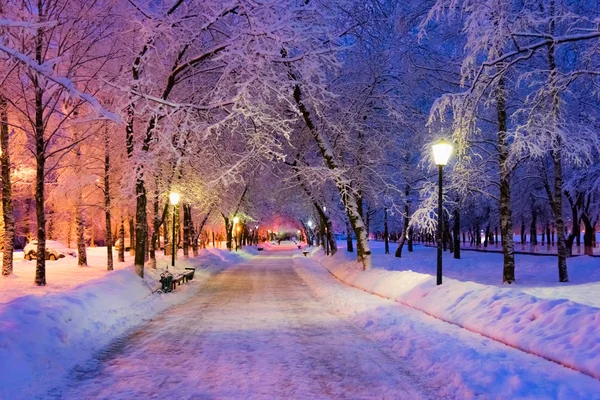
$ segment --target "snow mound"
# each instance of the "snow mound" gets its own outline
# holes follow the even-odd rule
[[[540,299],[520,291],[445,278],[443,285],[437,287],[434,276],[410,271],[388,271],[375,268],[364,272],[359,264],[339,257],[328,258],[318,254],[316,258],[337,278],[347,284],[377,295],[391,299],[447,322],[452,323],[495,340],[600,379],[600,309],[566,300]]]
[[[199,290],[201,283],[222,267],[235,260],[231,255],[220,256],[204,252],[197,258],[178,262],[178,270],[191,266],[197,266],[194,280],[177,288],[174,292],[167,294],[155,293],[161,270],[146,269],[146,279],[140,279],[131,267],[107,273],[104,277],[86,282],[68,291],[41,295],[26,295],[0,305],[0,399],[31,398],[41,394],[67,375],[73,367],[84,362],[114,339],[136,326],[151,319],[154,315],[189,298]]]

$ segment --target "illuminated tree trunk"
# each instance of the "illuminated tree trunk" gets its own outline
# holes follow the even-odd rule
[[[77,240],[78,260],[78,267],[87,267],[87,256],[85,238],[85,224],[82,205],[83,201],[83,189],[80,185],[77,189],[77,196],[74,210],[75,214],[75,219]],[[82,175],[82,162],[81,145],[77,144],[74,149],[75,153],[75,170],[76,176]],[[80,140],[77,130],[75,128],[73,137],[76,143]],[[76,112],[73,116],[77,116]]]
[[[130,216],[129,221],[129,225],[130,245],[130,255],[135,255],[136,251],[135,244],[136,230],[136,226],[134,222],[134,218]],[[143,252],[143,248],[142,246],[142,250]]]
[[[0,157],[2,185],[2,208],[4,228],[2,270],[2,275],[7,276],[13,274],[13,258],[15,231],[15,220],[13,212],[12,190],[11,171],[9,144],[8,113],[8,106],[5,97],[0,94]]]
[[[35,190],[37,233],[37,237],[38,243],[37,247],[36,262],[35,284],[39,286],[46,286],[46,281],[45,260],[46,254],[45,207],[45,166],[46,156],[45,129],[43,89],[38,76],[34,75],[32,78],[35,95],[34,137],[35,145],[36,171]],[[38,28],[35,43],[35,56],[36,60],[39,65],[43,64],[42,54],[43,50],[44,28]],[[39,22],[43,22],[45,18],[42,1],[38,0],[38,12]]]
[[[104,138],[104,205],[105,211],[106,233],[107,257],[107,270],[111,271],[114,269],[113,262],[113,255],[112,251],[113,247],[113,240],[111,228],[110,181],[110,139],[108,127],[105,127]]]
[[[78,266],[83,267],[87,266],[87,256],[85,240],[84,234],[85,228],[81,204],[81,196],[77,201],[75,208],[75,219],[77,239],[78,259]]]

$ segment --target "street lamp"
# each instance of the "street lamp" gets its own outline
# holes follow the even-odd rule
[[[454,147],[449,142],[444,139],[441,139],[432,146],[435,163],[438,167],[438,176],[439,180],[438,189],[438,212],[437,247],[437,285],[442,285],[442,246],[443,224],[442,184],[443,178],[443,168],[447,163]]]
[[[179,193],[173,192],[172,191],[169,195],[169,199],[171,204],[173,205],[172,226],[172,262],[171,264],[173,268],[175,265],[175,256],[176,252],[175,237],[175,229],[176,225],[175,220],[175,215],[176,207],[179,202],[181,197]],[[168,265],[167,268],[168,270]]]

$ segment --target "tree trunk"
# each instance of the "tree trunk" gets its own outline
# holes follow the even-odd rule
[[[557,231],[557,246],[558,262],[559,282],[568,282],[567,259],[567,255],[565,239],[564,219],[562,213],[563,178],[562,163],[562,154],[563,148],[561,136],[554,131],[552,148],[550,152],[554,173],[554,191],[551,204],[555,219]],[[550,74],[550,80],[553,81],[557,74],[557,70],[555,60],[555,44],[551,41],[548,45],[548,58]],[[559,94],[555,89],[552,94],[552,109],[553,125],[552,129],[558,130],[559,101]],[[555,0],[550,0],[549,6],[550,16],[550,35],[554,35],[555,27]]]
[[[565,192],[568,201],[571,209],[572,215],[572,219],[573,223],[571,232],[566,239],[566,249],[567,257],[572,257],[573,253],[573,244],[575,240],[580,234],[580,230],[578,221],[579,219],[578,212],[578,208],[580,205],[581,198],[578,193],[574,202],[568,192]]]
[[[105,149],[104,172],[104,190],[106,230],[107,259],[107,270],[113,270],[113,256],[112,249],[113,241],[111,227],[111,216],[110,193],[110,137],[108,133],[108,128],[105,128]]]
[[[183,205],[183,255],[184,259],[188,259],[189,257],[190,234],[191,214],[191,206],[185,203]]]
[[[75,219],[77,239],[78,261],[78,267],[87,267],[87,256],[85,239],[84,235],[85,229],[85,224],[84,222],[81,204],[82,199],[79,198],[75,207]]]
[[[181,220],[180,207],[181,206],[178,205],[174,206],[173,218],[175,219],[175,224],[173,242],[171,245],[175,244],[175,250],[174,252],[176,261],[178,258],[178,250],[180,246],[181,242]]]
[[[233,227],[230,227],[230,222],[228,217],[223,214],[224,222],[225,222],[226,240],[226,248],[231,251],[233,247],[232,244],[232,231]]]
[[[72,232],[74,220],[73,210],[71,208],[69,211],[68,225],[67,230],[67,246],[70,250],[71,246]]]
[[[525,220],[523,217],[521,225],[521,249],[524,250],[525,248],[526,241],[525,224]]]
[[[583,212],[581,218],[584,224],[584,254],[589,256],[593,256],[593,239],[595,232],[594,227],[587,213]]]
[[[497,102],[498,138],[499,165],[500,177],[500,196],[499,205],[501,232],[501,236],[503,255],[503,283],[513,283],[515,280],[515,269],[514,246],[511,201],[511,170],[508,164],[508,158],[509,154],[508,149],[507,119],[506,102],[506,94],[504,86],[504,78],[501,78],[497,88],[496,98]],[[522,227],[522,232],[524,232],[524,223]]]
[[[192,254],[195,258],[198,254],[198,238],[196,235],[196,231],[194,226],[193,221],[190,221],[190,236],[191,240]]]
[[[118,250],[118,261],[120,262],[124,262],[125,260],[125,232],[124,219],[122,218],[121,220],[119,232],[120,241],[121,245]]]
[[[454,241],[454,258],[456,259],[460,259],[461,254],[460,253],[460,212],[457,206],[454,211],[453,237]]]
[[[368,240],[368,231],[364,224],[364,220],[362,216],[362,211],[359,207],[359,197],[352,186],[351,181],[342,174],[335,161],[333,152],[328,139],[316,126],[313,122],[310,112],[303,102],[300,85],[296,84],[292,95],[306,125],[311,133],[320,153],[324,160],[328,169],[334,172],[334,181],[337,188],[340,193],[350,222],[355,234],[357,242],[357,254],[365,270],[372,268],[372,256],[370,246]],[[290,72],[291,79],[295,79],[294,74]]]
[[[395,257],[400,258],[402,255],[403,247],[405,243],[406,239],[406,236],[408,233],[410,217],[409,218],[410,210],[410,206],[407,200],[405,203],[405,213],[403,221],[403,231],[397,248],[395,252]],[[408,195],[408,188],[407,188],[405,193]]]
[[[534,205],[532,199],[531,212],[530,237],[530,250],[531,252],[535,252],[537,247],[537,210]]]
[[[192,240],[193,252],[194,256],[198,256],[198,240],[203,231],[204,228],[213,209],[213,205],[212,204],[202,220],[197,229],[197,232],[192,232]],[[215,247],[215,235],[213,231],[212,233],[213,247]],[[190,221],[191,226],[193,227],[192,221]]]
[[[130,217],[129,220],[129,225],[130,245],[130,255],[135,255],[136,251],[136,248],[137,244],[135,240],[136,236],[136,226],[134,220],[134,218]],[[136,268],[136,272],[139,276],[139,274]]]
[[[155,187],[153,203],[153,215],[152,222],[153,220],[152,228],[153,226],[152,233],[150,238],[149,255],[149,264],[150,268],[155,269],[157,264],[156,259],[156,254],[157,244],[159,233],[161,218],[159,215],[159,199],[158,178],[156,175],[155,180]],[[164,213],[163,218],[164,220]]]
[[[4,228],[2,270],[2,275],[7,276],[13,274],[13,259],[15,232],[15,220],[13,212],[11,170],[9,140],[8,117],[8,107],[6,99],[0,94],[0,155],[2,188],[2,208]]]
[[[45,263],[46,259],[45,202],[45,163],[46,159],[45,148],[45,131],[43,90],[36,74],[33,78],[35,92],[35,117],[36,179],[35,188],[37,233],[38,247],[37,245],[36,263],[35,284],[39,286],[46,286],[46,280]],[[42,55],[44,35],[44,28],[37,28],[35,55],[37,63],[42,66]],[[39,18],[39,22],[43,22],[45,18],[42,7],[38,10]]]
[[[347,219],[346,222],[346,233],[347,247],[347,251],[351,253],[355,250],[353,248],[352,231],[351,226],[349,221]]]
[[[87,255],[85,239],[85,222],[83,214],[83,187],[79,186],[77,189],[74,211],[75,216],[76,234],[77,242],[78,264],[79,267],[87,267]],[[75,157],[75,171],[76,175],[82,174],[83,167],[81,149],[81,144],[79,143],[74,147]],[[79,136],[76,128],[73,131],[73,137],[75,142],[79,142]],[[74,112],[73,116],[77,116],[77,112]]]
[[[47,231],[47,239],[50,240],[54,240],[54,230],[55,232],[54,226],[55,228],[54,219],[54,213],[52,209],[51,208],[48,212]]]
[[[384,236],[385,250],[385,254],[389,254],[389,240],[388,221],[387,208],[384,208]]]

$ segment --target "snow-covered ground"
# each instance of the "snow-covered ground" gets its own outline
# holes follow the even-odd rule
[[[170,294],[151,293],[157,284],[159,270],[148,270],[145,281],[136,277],[129,261],[112,272],[104,271],[103,249],[92,249],[89,268],[78,268],[73,258],[50,264],[47,288],[33,287],[33,264],[16,264],[14,277],[0,281],[4,285],[19,284],[0,304],[0,398],[158,398],[167,393],[174,398],[218,397],[287,398],[497,398],[600,399],[600,309],[571,301],[551,299],[553,295],[568,297],[564,287],[580,288],[600,282],[594,258],[584,257],[570,259],[571,284],[556,284],[554,257],[517,256],[517,285],[501,285],[501,255],[465,252],[461,261],[445,254],[444,286],[435,286],[435,249],[419,247],[412,253],[405,252],[402,259],[383,254],[383,244],[373,243],[376,268],[364,273],[339,242],[340,252],[334,257],[325,257],[318,248],[305,258],[293,243],[265,244],[263,253],[250,246],[237,253],[214,249],[205,250],[198,258],[178,262],[178,269],[190,264],[197,267],[195,280]],[[595,293],[581,295],[588,304],[595,302]],[[543,294],[535,298],[529,292],[537,290]],[[159,314],[173,305],[168,314]],[[159,268],[169,262],[161,259]]]
[[[579,256],[568,259],[569,283],[558,283],[557,257],[549,256],[516,255],[516,283],[509,285],[502,285],[503,254],[466,251],[461,252],[461,259],[454,259],[450,252],[446,250],[443,254],[443,276],[465,282],[468,281],[523,291],[540,298],[565,299],[584,304],[600,307],[600,257]],[[436,248],[419,245],[414,246],[414,251],[410,254],[405,246],[401,258],[393,257],[397,244],[390,243],[390,255],[384,255],[384,242],[370,241],[376,267],[392,271],[410,271],[432,275],[436,274]],[[346,242],[338,241],[339,257],[343,256],[343,262],[355,260],[355,253],[346,253]]]
[[[70,378],[49,392],[46,398],[126,399],[191,398],[274,398],[297,399],[317,398],[464,399],[596,399],[600,391],[600,381],[496,342],[396,303],[341,284],[310,257],[305,258],[291,246],[266,245],[266,250],[258,256],[211,278],[197,295],[156,318],[72,372]]]
[[[585,399],[600,399],[600,381],[533,355],[525,353],[403,305],[341,284],[323,268],[318,267],[308,258],[295,258],[296,271],[308,284],[311,289],[338,313],[348,318],[383,349],[401,358],[404,364],[411,365],[415,373],[435,390],[434,398],[463,399],[562,399],[566,400]]]
[[[169,294],[152,293],[157,288],[160,273],[168,261],[162,258],[158,260],[158,270],[146,269],[145,280],[140,279],[135,275],[131,262],[115,263],[116,271],[106,272],[102,255],[105,247],[90,250],[90,267],[80,269],[76,265],[76,259],[71,257],[47,263],[48,285],[40,288],[33,285],[34,262],[21,261],[15,262],[15,277],[0,278],[2,298],[0,305],[0,399],[31,398],[66,374],[76,365],[86,360],[112,340],[169,307],[185,300],[197,293],[202,283],[216,272],[229,265],[250,257],[247,253],[232,254],[214,249],[204,251],[196,258],[177,261],[175,270],[179,271],[188,266],[197,267],[194,280]]]
[[[519,285],[500,285],[501,275],[501,256],[487,253],[465,252],[462,260],[456,260],[447,252],[444,258],[444,284],[438,287],[435,283],[436,249],[418,246],[413,253],[404,254],[402,260],[383,253],[383,244],[374,246],[374,270],[363,271],[354,260],[355,255],[345,252],[340,241],[340,252],[334,257],[324,257],[321,250],[315,251],[315,257],[337,278],[348,284],[396,301],[441,319],[515,347],[573,368],[600,379],[600,308],[567,300],[569,294],[574,293],[587,304],[598,304],[598,292],[576,293],[591,288],[598,288],[598,263],[600,259],[589,257],[581,257],[570,260],[572,283],[561,285],[555,283],[555,257],[517,256],[517,278]]]

